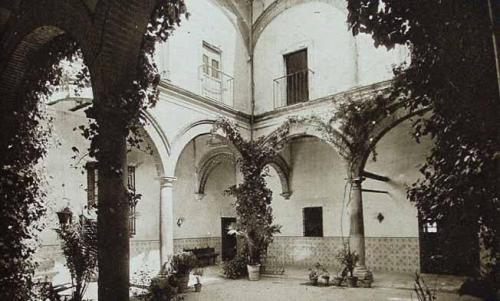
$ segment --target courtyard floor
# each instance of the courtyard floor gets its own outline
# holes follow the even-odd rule
[[[211,267],[206,269],[201,281],[203,285],[201,293],[195,293],[192,287],[184,296],[185,301],[209,300],[232,301],[245,301],[256,300],[263,301],[320,300],[389,300],[393,301],[412,300],[418,300],[413,290],[413,275],[398,273],[375,273],[375,281],[372,288],[355,288],[311,286],[307,284],[307,269],[302,268],[287,268],[284,275],[272,276],[264,276],[258,281],[250,281],[246,279],[228,280],[220,276],[218,267]],[[474,298],[465,296],[459,297],[456,291],[464,278],[448,276],[425,275],[426,282],[430,288],[438,289],[437,300],[447,301],[456,300],[479,300]],[[190,285],[194,284],[194,279],[190,280]]]
[[[375,301],[418,301],[413,288],[414,275],[406,273],[384,272],[374,272],[375,280],[371,288],[357,288],[313,286],[307,284],[307,278],[308,272],[306,268],[286,267],[284,275],[263,275],[259,281],[250,281],[246,279],[232,280],[226,279],[221,275],[219,266],[205,267],[201,282],[203,286],[201,292],[194,292],[193,285],[196,279],[191,275],[188,292],[183,294],[184,301],[269,301],[286,301],[299,300],[308,301],[345,300],[362,301],[366,300]],[[474,301],[479,299],[468,296],[458,296],[457,291],[464,278],[462,277],[426,274],[422,275],[430,289],[436,289],[438,301]],[[89,286],[86,296],[87,300],[97,300],[97,287],[95,282]]]

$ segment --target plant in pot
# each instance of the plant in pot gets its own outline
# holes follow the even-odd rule
[[[328,286],[330,277],[329,273],[324,266],[323,266],[318,262],[311,268],[309,268],[309,279],[311,284],[314,285],[318,285],[320,278],[322,283],[326,286]]]
[[[89,284],[95,277],[98,253],[97,248],[97,221],[88,219],[83,217],[74,223],[71,218],[60,224],[58,229],[55,229],[61,242],[62,250],[66,261],[66,265],[70,272],[72,283],[74,285],[72,295],[72,301],[81,301]]]
[[[247,255],[245,254],[237,254],[234,258],[228,261],[226,261],[222,263],[222,272],[225,277],[231,279],[237,279],[239,278],[247,275],[247,262],[248,264]]]
[[[318,285],[319,274],[316,268],[312,267],[314,268],[309,268],[309,275],[308,275],[310,283],[315,286]]]
[[[360,257],[354,252],[350,250],[349,244],[344,244],[343,248],[338,252],[336,257],[342,268],[342,274],[346,279],[348,287],[356,287],[358,278],[353,275],[354,269]]]
[[[267,247],[272,240],[273,234],[279,233],[280,226],[271,224],[265,221],[260,221],[258,217],[252,217],[250,213],[244,217],[244,223],[237,222],[230,225],[228,233],[238,235],[244,238],[247,257],[246,264],[247,262],[247,271],[249,280],[255,281],[260,279],[260,270],[262,259],[267,251]]]
[[[171,256],[162,268],[161,274],[166,275],[172,274],[175,278],[180,293],[186,291],[188,286],[189,280],[189,275],[192,269],[199,265],[198,261],[195,255],[191,252],[180,252]]]
[[[71,209],[67,206],[65,206],[58,211],[56,212],[60,225],[62,225],[73,222],[72,221],[72,216],[73,214]]]
[[[196,278],[196,283],[194,284],[195,292],[201,292],[202,285],[200,279],[203,274],[203,269],[199,268],[198,268],[194,270],[193,274]]]
[[[261,262],[266,254],[268,246],[272,241],[274,233],[279,233],[280,226],[274,225],[271,204],[272,192],[267,186],[265,178],[268,174],[266,166],[277,156],[277,152],[282,146],[284,142],[283,138],[289,130],[289,125],[281,127],[270,136],[247,140],[242,137],[236,125],[225,119],[219,119],[214,123],[212,134],[222,130],[224,140],[233,145],[239,152],[238,165],[243,177],[242,183],[228,188],[226,193],[236,198],[234,205],[236,210],[237,222],[232,225],[229,231],[230,234],[235,234],[243,238],[248,260],[247,267],[250,280],[258,280],[260,276],[260,270]]]

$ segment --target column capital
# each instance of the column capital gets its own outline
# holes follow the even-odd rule
[[[356,176],[358,177],[352,177],[346,178],[347,182],[352,184],[356,184],[360,185],[365,179],[365,178],[361,176]]]
[[[163,176],[159,177],[161,187],[172,187],[174,182],[178,179],[177,178],[172,176]]]

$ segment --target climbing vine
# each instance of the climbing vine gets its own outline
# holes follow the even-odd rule
[[[19,101],[15,103],[4,103],[1,115],[4,127],[0,134],[0,192],[0,232],[0,285],[3,289],[0,295],[1,300],[30,300],[35,298],[32,278],[36,266],[32,259],[36,244],[30,242],[36,239],[37,234],[42,228],[38,221],[45,211],[44,192],[40,185],[42,177],[35,166],[46,153],[47,142],[50,132],[41,125],[48,121],[41,109],[40,100],[48,98],[57,86],[62,83],[63,71],[60,62],[64,60],[71,62],[80,59],[86,63],[78,44],[66,33],[54,38],[28,57],[30,67],[16,95]],[[141,111],[155,104],[158,97],[159,74],[153,59],[156,43],[166,41],[176,25],[180,23],[181,15],[187,15],[184,0],[159,0],[150,17],[149,23],[144,35],[140,53],[133,80],[123,90],[117,101],[102,102],[98,105],[94,104],[86,110],[87,117],[97,121],[109,119],[106,113],[113,112],[114,121],[123,125],[125,133],[137,133],[142,123]],[[94,121],[82,128],[82,135],[91,141],[89,153],[92,157],[99,157],[99,135],[101,130],[98,123]],[[83,66],[77,73],[75,85],[80,88],[90,83],[90,73],[87,67]],[[134,143],[137,136],[132,136],[130,142]]]
[[[334,145],[345,160],[350,163],[363,158],[367,153],[371,152],[375,161],[377,155],[373,135],[374,129],[381,121],[392,113],[391,108],[397,106],[390,93],[384,92],[380,92],[367,99],[353,99],[349,97],[336,102],[331,112],[323,115],[296,116],[288,118],[286,122],[290,125],[296,124],[302,126],[307,125],[315,127],[321,134],[324,140]]]
[[[433,139],[433,146],[421,170],[422,178],[408,190],[408,197],[417,206],[421,218],[439,222],[454,215],[455,223],[466,225],[471,239],[457,239],[448,235],[444,241],[461,247],[457,250],[451,246],[442,248],[452,250],[449,258],[467,258],[467,253],[477,247],[476,239],[479,234],[493,264],[490,277],[498,285],[500,281],[500,209],[499,168],[500,130],[498,114],[500,105],[492,39],[492,30],[487,1],[454,0],[426,1],[348,0],[348,23],[354,35],[363,32],[371,35],[376,46],[380,45],[389,49],[399,44],[408,46],[411,51],[411,60],[408,64],[394,68],[395,78],[393,82],[393,94],[408,100],[408,107],[414,111],[424,108],[432,108],[431,113],[415,120],[414,133],[417,140],[424,136]]]
[[[213,125],[212,134],[216,134],[219,130],[223,132],[223,136],[239,151],[239,157],[237,163],[243,177],[242,183],[229,187],[226,192],[237,199],[234,204],[238,219],[232,230],[243,238],[246,244],[249,264],[260,264],[267,251],[268,246],[273,240],[273,235],[280,232],[280,226],[274,225],[271,205],[272,197],[272,192],[267,186],[265,178],[268,174],[266,166],[277,154],[282,147],[289,129],[288,125],[281,126],[271,137],[260,137],[255,140],[248,140],[243,138],[236,125],[225,119],[219,119]]]

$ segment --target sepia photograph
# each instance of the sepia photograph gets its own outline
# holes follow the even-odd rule
[[[500,0],[0,0],[0,301],[500,301]]]

